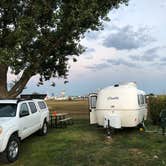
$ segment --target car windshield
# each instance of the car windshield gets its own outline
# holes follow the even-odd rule
[[[16,116],[16,114],[17,104],[2,104],[1,102],[0,107],[0,117],[12,117]]]

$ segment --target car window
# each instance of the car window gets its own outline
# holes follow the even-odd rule
[[[16,116],[16,114],[17,104],[0,104],[0,117],[12,117]]]
[[[28,107],[26,103],[23,103],[20,108],[20,114],[26,114],[26,116],[29,115],[29,111]]]
[[[46,105],[43,101],[39,101],[38,104],[40,109],[46,109]]]
[[[31,110],[31,114],[32,113],[38,112],[37,111],[36,105],[32,102],[27,103],[29,104]]]

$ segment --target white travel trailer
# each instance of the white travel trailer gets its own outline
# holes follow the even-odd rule
[[[137,89],[136,83],[132,82],[125,84],[117,84],[113,86],[107,87],[101,90],[97,93],[93,93],[89,95],[89,100],[90,120],[90,124],[97,124],[104,127],[105,128],[113,128],[117,129],[125,127],[134,127],[138,125],[143,123],[144,119],[145,121],[147,117],[147,105],[145,99],[145,92],[141,90]]]

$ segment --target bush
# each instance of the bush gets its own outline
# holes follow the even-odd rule
[[[159,124],[159,115],[162,109],[166,109],[166,96],[151,96],[153,97],[149,97],[149,101],[148,103],[149,109],[148,107],[149,111],[149,114],[150,118],[152,121],[152,123],[156,125],[157,124]]]

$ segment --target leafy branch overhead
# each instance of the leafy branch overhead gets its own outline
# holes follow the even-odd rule
[[[73,61],[76,61],[75,56],[79,56],[84,50],[79,41],[84,37],[85,32],[89,30],[99,30],[102,26],[102,20],[108,20],[107,15],[109,11],[115,8],[118,8],[120,4],[127,4],[127,0],[1,0],[0,3],[0,53],[0,67],[11,68],[13,73],[16,74],[23,72],[21,79],[25,85],[32,75],[39,74],[41,77],[39,81],[48,80],[52,77],[61,77],[66,78],[68,70],[68,60],[73,57]],[[12,86],[16,91],[22,91],[20,85],[16,87]],[[0,87],[2,88],[4,82],[0,76]],[[19,84],[19,80],[18,82],[15,84]],[[2,75],[0,70],[0,75]],[[12,93],[6,92],[8,94]]]

